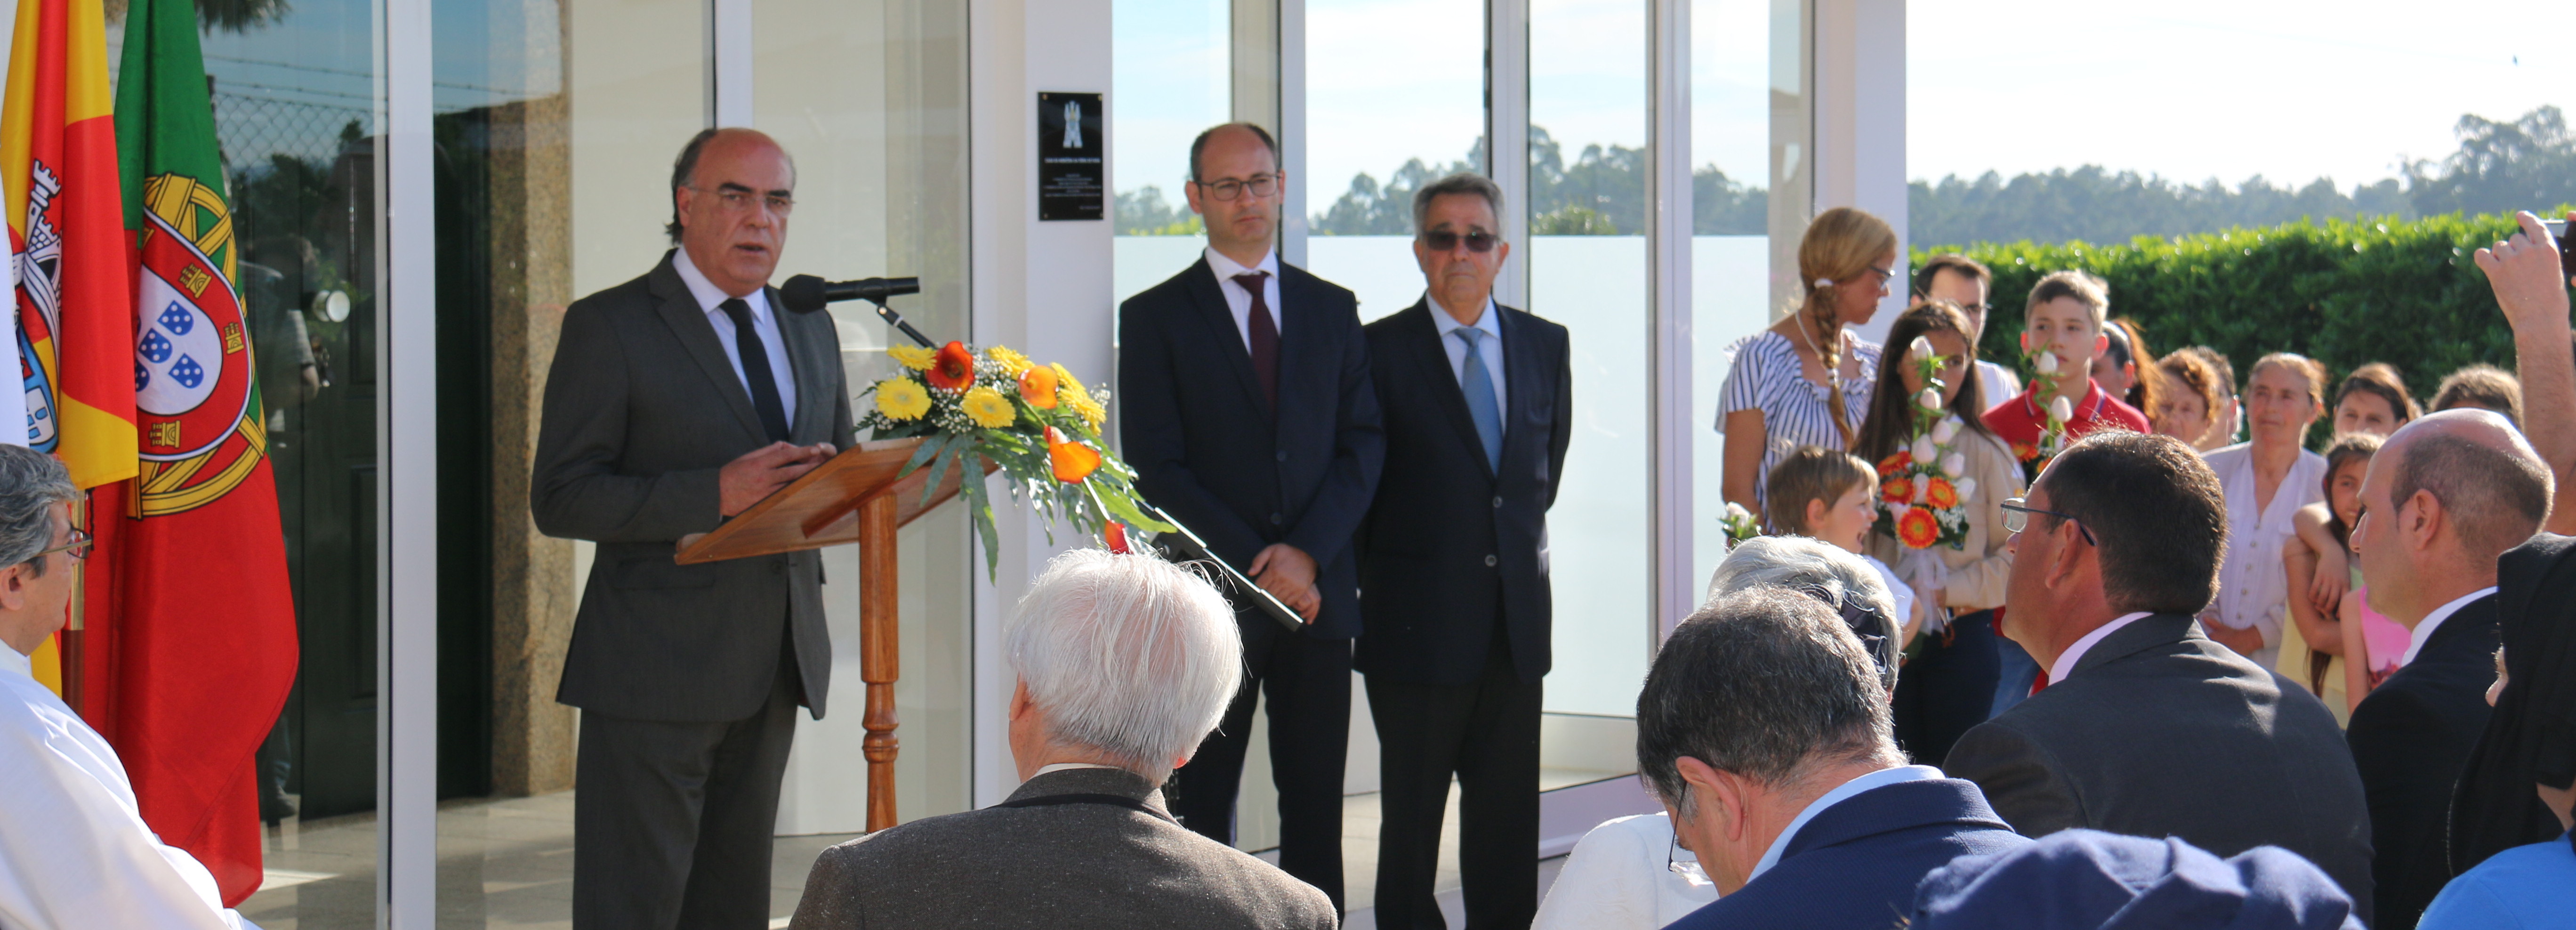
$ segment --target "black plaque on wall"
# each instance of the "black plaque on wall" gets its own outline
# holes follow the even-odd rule
[[[1038,96],[1038,174],[1039,220],[1105,220],[1105,123],[1100,93],[1041,92]]]

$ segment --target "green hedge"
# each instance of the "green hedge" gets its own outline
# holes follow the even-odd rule
[[[2292,351],[2323,361],[2338,379],[2358,365],[2378,360],[2397,366],[2418,398],[2426,402],[2443,376],[2467,364],[2483,362],[2513,368],[2512,338],[2472,253],[2514,232],[2511,216],[2444,216],[2411,221],[2397,219],[2309,222],[2175,238],[2141,237],[2126,245],[2096,246],[2081,242],[1916,249],[1913,268],[1936,252],[1963,251],[1994,270],[1993,312],[1980,354],[2011,365],[2028,292],[2043,274],[2073,267],[2089,271],[2109,281],[2112,315],[2136,319],[2150,347],[2160,353],[2190,345],[2209,345],[2228,356],[2241,379],[2261,354]]]

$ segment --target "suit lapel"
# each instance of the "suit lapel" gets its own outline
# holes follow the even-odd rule
[[[1197,315],[1221,348],[1217,352],[1228,361],[1253,410],[1268,411],[1268,401],[1259,385],[1243,336],[1233,320],[1231,310],[1212,269],[1203,257],[1184,273]],[[1282,298],[1286,303],[1286,287],[1283,279]]]
[[[1482,440],[1476,430],[1456,375],[1452,370],[1438,325],[1432,314],[1445,312],[1432,307],[1427,296],[1405,312],[1416,315],[1416,321],[1407,327],[1414,333],[1414,362],[1434,387],[1431,391],[1476,462],[1487,467],[1485,472],[1490,479],[1494,473],[1484,454]],[[1511,374],[1507,369],[1506,378],[1508,385]],[[1507,443],[1510,431],[1506,429]]]
[[[790,441],[806,442],[829,428],[821,423],[832,409],[827,365],[833,361],[831,355],[837,352],[828,314],[800,314],[787,312],[776,288],[768,288],[767,299],[785,346],[797,395],[797,409],[791,412]]]
[[[736,416],[739,424],[756,440],[765,442],[767,434],[759,422],[751,401],[704,312],[698,306],[674,268],[667,253],[664,261],[648,276],[648,288],[658,300],[659,314],[714,386],[717,394]]]
[[[1515,312],[1497,303],[1493,307],[1502,336],[1506,389],[1509,399],[1504,418],[1505,428],[1503,459],[1514,459],[1514,449],[1532,442],[1545,442],[1534,430],[1512,428],[1516,422],[1527,422],[1526,413],[1552,398],[1544,397],[1541,372],[1545,370],[1540,361],[1536,341],[1525,337],[1523,322],[1515,317]],[[1557,416],[1568,415],[1563,411],[1556,411]]]
[[[1280,339],[1278,365],[1279,377],[1278,407],[1286,409],[1293,403],[1308,403],[1309,399],[1298,389],[1304,385],[1291,373],[1308,371],[1310,366],[1334,367],[1314,360],[1324,354],[1325,331],[1312,315],[1312,307],[1304,277],[1282,262],[1280,280]],[[1288,418],[1275,416],[1276,421],[1283,422]]]

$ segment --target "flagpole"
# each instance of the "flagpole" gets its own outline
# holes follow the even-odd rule
[[[60,662],[59,677],[62,699],[76,714],[87,715],[84,704],[85,656],[84,648],[86,587],[85,580],[87,562],[86,558],[72,560],[73,594],[68,607],[69,620],[60,638]],[[87,531],[89,522],[89,494],[85,492],[70,507],[71,523],[74,528]]]

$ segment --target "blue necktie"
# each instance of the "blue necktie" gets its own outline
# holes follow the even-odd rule
[[[1461,386],[1471,418],[1482,442],[1489,466],[1498,473],[1504,430],[1491,378],[1482,359],[1480,349],[1482,331],[1474,328],[1461,328],[1453,331],[1466,346],[1461,381]]]

